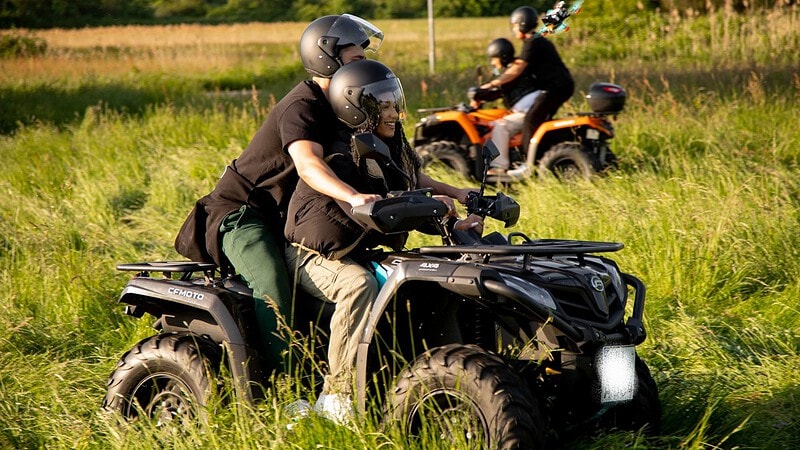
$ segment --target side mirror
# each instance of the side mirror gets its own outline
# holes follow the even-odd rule
[[[478,86],[482,85],[484,81],[485,77],[483,65],[477,65],[475,68],[476,78]]]
[[[490,139],[484,143],[482,150],[482,156],[484,161],[482,179],[479,193],[478,194],[478,201],[483,198],[486,184],[487,176],[491,161],[497,158],[500,154],[500,153],[495,143]]]
[[[388,147],[382,140],[372,133],[360,133],[352,136],[352,139],[355,145],[354,146],[361,157],[366,158],[379,160],[384,162],[391,161],[390,149]]]
[[[494,142],[490,139],[491,140],[487,140],[483,147],[482,151],[482,155],[487,164],[494,160],[500,155],[500,153]]]

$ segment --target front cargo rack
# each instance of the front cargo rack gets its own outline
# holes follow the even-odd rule
[[[531,257],[551,257],[559,255],[575,255],[582,264],[584,254],[616,252],[625,247],[622,243],[610,242],[561,239],[541,239],[533,240],[527,239],[524,243],[518,244],[484,245],[486,244],[470,245],[440,246],[419,247],[419,254],[434,255],[450,255],[454,254],[471,255],[478,255],[484,257],[484,263],[488,263],[493,256],[523,256],[526,268]],[[512,233],[509,237],[509,242],[513,236],[520,236]]]

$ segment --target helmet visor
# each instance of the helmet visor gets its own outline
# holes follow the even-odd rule
[[[331,27],[328,33],[329,36],[338,38],[337,46],[344,47],[351,45],[359,45],[367,51],[377,52],[382,43],[384,35],[383,32],[370,22],[357,16],[346,14],[342,14],[334,23]]]
[[[368,117],[378,118],[383,114],[396,114],[398,120],[402,121],[405,117],[405,100],[402,87],[398,78],[390,78],[388,79],[379,81],[364,86],[361,95],[361,107],[367,113]]]

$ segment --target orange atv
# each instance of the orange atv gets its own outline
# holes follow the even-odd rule
[[[610,120],[623,110],[627,94],[622,87],[609,83],[593,83],[585,96],[592,111],[579,113],[545,122],[534,132],[526,156],[521,153],[522,132],[513,136],[509,145],[512,167],[505,175],[490,177],[489,181],[508,182],[528,178],[537,167],[540,174],[552,172],[557,176],[578,176],[587,177],[616,166],[616,157],[611,151],[609,142],[614,136],[614,128]],[[492,137],[492,122],[509,114],[509,110],[500,108],[484,109],[474,109],[463,103],[449,107],[419,109],[418,113],[427,114],[415,126],[413,145],[425,164],[438,160],[462,174],[479,179],[483,173],[483,160],[480,156],[484,143]],[[479,92],[475,100],[481,100]]]

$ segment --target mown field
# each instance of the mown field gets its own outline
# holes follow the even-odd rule
[[[282,406],[301,395],[290,379],[282,381],[267,401],[253,406],[236,404],[215,409],[205,427],[174,436],[142,423],[124,427],[99,409],[107,379],[121,353],[152,332],[149,321],[129,318],[115,301],[128,276],[113,269],[117,263],[179,258],[172,248],[173,238],[194,200],[211,189],[225,165],[242,151],[274,102],[305,76],[295,47],[304,23],[215,26],[133,27],[38,31],[35,36],[48,44],[43,55],[0,59],[0,288],[0,448],[408,448],[400,438],[369,417],[350,430],[314,418],[289,431]],[[800,447],[800,164],[800,12],[797,8],[741,15],[721,12],[708,16],[642,15],[625,18],[594,14],[588,1],[568,32],[552,38],[575,75],[579,91],[561,113],[584,110],[582,91],[593,81],[608,80],[626,86],[630,99],[618,121],[614,149],[620,161],[619,170],[590,182],[561,183],[533,179],[509,190],[523,206],[523,217],[514,229],[536,236],[625,242],[625,249],[614,255],[621,268],[647,283],[646,325],[650,334],[640,350],[659,386],[664,413],[662,438],[646,439],[630,432],[599,436],[574,443],[571,448],[750,448],[783,449]],[[428,74],[427,25],[423,20],[378,22],[387,37],[377,58],[391,66],[403,82],[410,109],[407,132],[418,117],[413,109],[459,103],[476,80],[477,66],[486,64],[485,47],[492,38],[509,35],[506,18],[438,20],[436,74]],[[451,448],[431,435],[415,445],[421,448]],[[434,175],[454,183],[473,183],[438,170]],[[428,242],[415,235],[412,246]]]

